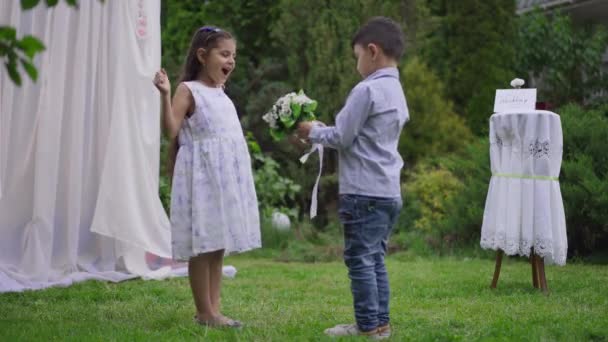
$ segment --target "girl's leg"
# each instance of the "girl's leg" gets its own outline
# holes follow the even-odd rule
[[[224,250],[218,250],[210,253],[209,264],[209,280],[210,296],[210,300],[213,310],[216,314],[220,315],[221,312],[220,307],[220,301],[221,287]]]
[[[224,250],[219,250],[221,251],[214,252],[212,259],[210,263],[210,278],[211,298],[211,302],[213,303],[215,312],[217,312],[219,317],[219,321],[224,325],[229,327],[238,328],[242,327],[242,323],[227,317],[221,314],[220,305],[221,282],[222,278],[223,259],[224,255]]]
[[[210,253],[205,254],[199,255],[190,259],[188,264],[189,278],[197,313],[197,318],[202,321],[209,321],[214,320],[218,314],[215,310],[211,299],[210,274]]]

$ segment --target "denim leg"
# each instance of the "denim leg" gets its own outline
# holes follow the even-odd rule
[[[374,269],[375,265],[374,255],[356,256],[345,256],[345,262],[349,270],[349,277],[351,281],[351,289],[353,297],[355,316],[358,327],[362,331],[370,331],[374,329],[378,326],[378,292],[375,273]]]
[[[391,227],[391,222],[395,206],[394,201],[385,199],[380,200],[362,196],[341,196],[339,214],[344,227],[344,238],[345,244],[344,259],[349,271],[354,304],[355,316],[359,329],[363,331],[370,331],[378,326],[388,323],[388,304],[389,292],[388,279],[384,263],[384,257]]]
[[[373,245],[379,243],[381,236],[375,237],[366,232],[367,210],[362,200],[357,196],[340,196],[340,202],[339,215],[344,228],[344,262],[348,268],[356,321],[360,331],[370,331],[378,327],[378,295],[375,271],[375,262]]]
[[[390,322],[389,313],[390,291],[389,281],[384,259],[388,249],[388,240],[390,235],[399,215],[402,205],[401,199],[396,199],[389,208],[389,226],[384,237],[382,238],[381,247],[382,251],[376,255],[376,261],[375,270],[377,282],[379,303],[378,314],[378,322],[379,326],[384,326]]]
[[[379,252],[376,256],[375,272],[377,285],[378,299],[378,326],[384,326],[390,322],[389,315],[389,307],[390,289],[388,277],[384,261],[384,254]]]

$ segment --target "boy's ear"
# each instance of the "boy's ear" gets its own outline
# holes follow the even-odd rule
[[[198,48],[196,52],[197,58],[199,62],[203,65],[205,64],[205,62],[206,50],[203,48]]]
[[[372,60],[376,60],[377,56],[378,57],[380,50],[380,49],[377,44],[371,43],[367,45],[367,47],[370,53]]]

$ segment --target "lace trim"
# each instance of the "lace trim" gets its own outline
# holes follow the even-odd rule
[[[557,248],[553,248],[554,244],[552,240],[548,239],[535,238],[534,241],[524,239],[512,240],[508,240],[504,237],[482,237],[480,244],[482,248],[495,250],[499,249],[504,251],[508,255],[517,255],[529,257],[531,250],[533,247],[536,254],[544,258],[552,260],[555,263],[559,265],[565,265],[567,253],[567,246],[557,246]],[[555,249],[557,253],[553,253]]]

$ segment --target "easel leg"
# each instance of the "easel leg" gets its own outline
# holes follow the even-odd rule
[[[495,271],[491,285],[491,288],[496,288],[500,272],[503,254],[504,254],[502,250],[497,250],[496,257]]]
[[[545,274],[544,259],[537,255],[536,258],[538,262],[538,266],[537,264],[538,269],[540,286],[542,291],[546,294],[548,294],[548,288]]]
[[[538,258],[534,252],[533,249],[530,256],[530,261],[532,269],[532,280],[534,288],[539,288],[539,277],[538,262]]]

